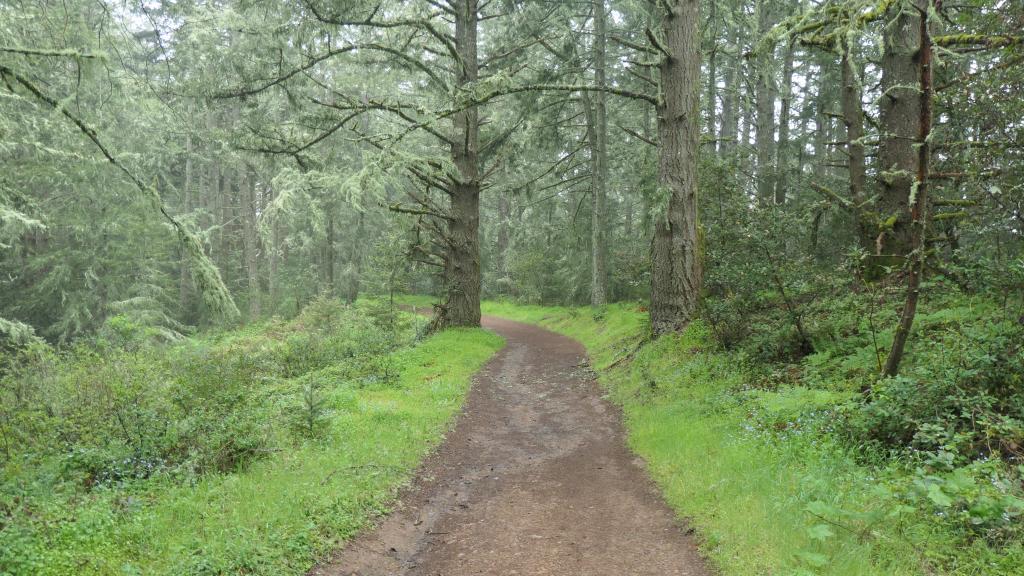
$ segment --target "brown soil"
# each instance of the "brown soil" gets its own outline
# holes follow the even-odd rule
[[[643,462],[628,451],[618,409],[606,402],[586,365],[586,356],[578,342],[537,327],[485,316],[483,325],[504,337],[508,343],[478,374],[457,425],[437,452],[425,462],[413,484],[400,495],[397,510],[309,573],[316,576],[351,576],[420,575],[425,576],[508,575],[664,576],[709,574],[687,530],[676,519],[646,475]]]

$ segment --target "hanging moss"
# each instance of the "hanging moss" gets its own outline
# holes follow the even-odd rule
[[[217,268],[206,255],[198,238],[175,219],[174,223],[180,240],[187,253],[193,278],[206,306],[223,317],[230,319],[238,318],[240,313]]]

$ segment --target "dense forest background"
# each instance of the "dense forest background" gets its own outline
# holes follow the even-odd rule
[[[842,406],[827,429],[864,463],[901,463],[917,497],[979,546],[1020,546],[1021,474],[1024,452],[1024,155],[1024,4],[1019,0],[778,0],[736,1],[656,0],[222,1],[0,0],[0,376],[0,459],[27,450],[47,404],[23,388],[43,352],[54,362],[92,350],[143,350],[218,331],[296,317],[306,306],[402,294],[438,294],[433,328],[480,325],[481,300],[564,306],[590,305],[598,318],[609,303],[625,303],[646,317],[643,340],[623,346],[621,357],[631,359],[649,337],[677,334],[699,321],[716,348],[751,369],[742,386],[769,389],[798,384],[835,393]],[[393,309],[377,325],[376,354],[398,345]]]
[[[685,209],[683,251],[700,254],[685,272],[716,301],[749,301],[762,285],[805,292],[901,274],[909,254],[922,254],[928,269],[962,290],[1012,292],[1018,278],[1019,184],[1014,178],[1020,116],[1018,52],[1021,11],[1015,3],[789,2],[710,3],[665,21],[659,3],[472,3],[463,8],[354,2],[337,8],[312,2],[6,3],[3,22],[3,316],[56,343],[93,333],[114,317],[130,318],[169,337],[234,316],[234,299],[244,320],[291,313],[322,292],[354,300],[362,290],[432,290],[478,299],[450,269],[460,257],[479,266],[479,289],[486,296],[565,305],[650,298],[653,236],[681,204]],[[926,16],[930,57],[928,111],[919,96],[922,13]],[[927,223],[918,235],[911,214],[918,186]],[[921,135],[926,137],[928,165],[918,185]],[[655,241],[654,272],[664,266]],[[699,294],[679,316],[693,315]],[[666,167],[669,151],[683,160]]]

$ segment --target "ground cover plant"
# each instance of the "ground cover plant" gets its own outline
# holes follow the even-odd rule
[[[188,339],[173,345],[152,345],[136,340],[145,336],[121,319],[111,320],[112,336],[59,353],[40,343],[6,356],[0,386],[3,445],[0,484],[0,574],[302,574],[321,555],[349,537],[374,516],[386,511],[395,491],[442,436],[461,405],[471,375],[501,345],[500,338],[479,330],[455,330],[423,338],[423,321],[379,303],[350,308],[332,299],[319,299],[290,321],[276,320]]]

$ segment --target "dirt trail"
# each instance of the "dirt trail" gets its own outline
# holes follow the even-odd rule
[[[327,562],[309,572],[317,576],[379,576],[392,575],[457,576],[469,575],[660,576],[709,574],[696,548],[645,474],[642,462],[626,449],[619,411],[601,398],[601,391],[585,366],[586,354],[577,342],[537,327],[485,316],[483,325],[504,337],[508,344],[478,374],[457,425],[437,452],[422,466],[414,484],[401,494],[399,507],[374,529],[359,536]]]

